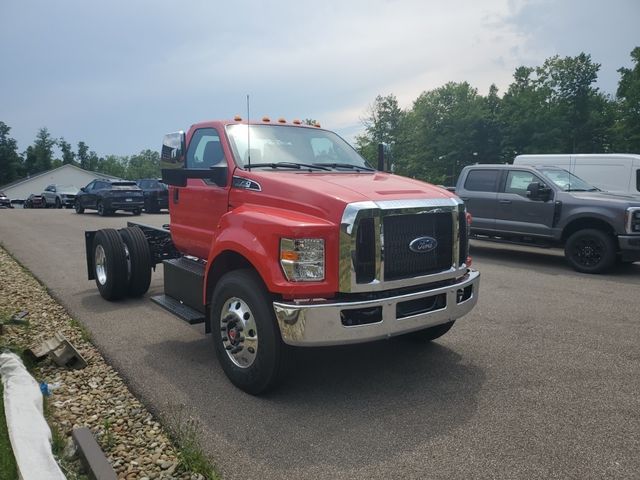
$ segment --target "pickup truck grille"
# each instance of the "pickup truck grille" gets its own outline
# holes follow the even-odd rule
[[[452,265],[453,238],[452,217],[451,212],[441,213],[400,215],[386,217],[383,222],[384,240],[384,274],[385,280],[394,280],[434,273],[449,269]],[[437,246],[431,251],[418,253],[410,250],[409,245],[413,240],[427,236],[437,240]]]

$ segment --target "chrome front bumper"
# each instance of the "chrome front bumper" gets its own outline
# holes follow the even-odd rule
[[[468,313],[477,303],[480,273],[470,269],[466,275],[455,284],[408,294],[374,300],[349,302],[309,301],[274,302],[273,306],[283,339],[286,344],[297,346],[322,346],[358,343],[382,339],[427,328],[458,319]],[[354,326],[347,326],[343,323],[345,315],[353,311],[371,312],[381,308],[380,319],[374,323],[370,323]],[[430,297],[434,297],[434,304],[439,306],[422,313],[410,314],[397,319],[397,312],[424,299],[425,305],[429,304]],[[443,300],[445,305],[435,303],[436,298]],[[460,295],[468,295],[463,300],[459,301]]]

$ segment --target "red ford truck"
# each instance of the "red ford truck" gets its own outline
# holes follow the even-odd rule
[[[212,121],[195,124],[187,131],[165,135],[161,156],[163,181],[169,185],[170,224],[160,228],[130,222],[127,228],[85,232],[88,277],[95,280],[101,295],[108,300],[144,295],[149,287],[152,269],[162,263],[164,272],[164,293],[151,299],[190,323],[204,322],[221,365],[232,384],[254,395],[273,387],[284,374],[292,347],[306,347],[349,344],[407,335],[428,341],[444,335],[456,320],[472,310],[478,299],[479,273],[472,269],[468,249],[469,217],[461,200],[444,189],[370,168],[351,146],[334,133],[324,129],[283,120],[247,122],[237,117],[234,121]]]

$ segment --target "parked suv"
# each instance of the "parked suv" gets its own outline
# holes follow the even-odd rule
[[[64,207],[69,208],[74,207],[76,196],[79,190],[77,187],[70,185],[57,185],[53,184],[46,187],[42,194],[44,198],[46,207],[51,207],[60,208]]]
[[[5,194],[5,193],[0,191],[0,207],[13,208],[11,202],[11,201]]]
[[[157,179],[140,179],[136,181],[137,185],[143,190],[144,198],[144,211],[150,213],[156,213],[163,209],[169,209],[168,200],[168,188],[166,184],[162,183],[162,181]]]
[[[81,189],[76,198],[75,207],[75,211],[80,214],[84,213],[85,209],[96,209],[101,216],[112,214],[116,210],[131,211],[134,215],[139,215],[144,204],[143,191],[132,181],[120,181],[100,180],[96,179]]]
[[[463,168],[455,191],[465,203],[473,218],[471,232],[476,238],[489,239],[546,246],[553,245],[564,246],[566,259],[578,271],[588,273],[599,273],[611,267],[617,259],[622,262],[640,261],[640,200],[633,196],[611,194],[600,190],[563,169],[545,166],[538,167],[519,165],[476,165]]]

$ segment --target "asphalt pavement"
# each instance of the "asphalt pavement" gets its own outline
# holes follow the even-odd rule
[[[128,220],[157,225],[168,223],[168,214],[133,216],[126,214],[103,218],[91,213],[79,215],[70,210],[13,210],[0,210],[0,243],[33,272],[87,329],[108,361],[123,375],[132,390],[154,411],[172,420],[179,411],[200,421],[200,444],[228,479],[485,479],[640,478],[640,263],[619,267],[609,274],[595,276],[576,273],[565,264],[561,251],[472,242],[474,265],[482,272],[479,305],[442,338],[430,344],[418,344],[397,339],[355,346],[296,350],[289,380],[277,390],[260,398],[248,395],[230,385],[218,364],[211,343],[202,326],[191,326],[149,301],[148,297],[162,291],[162,267],[154,274],[150,291],[144,298],[113,303],[102,300],[93,282],[87,280],[83,231],[124,226]]]

